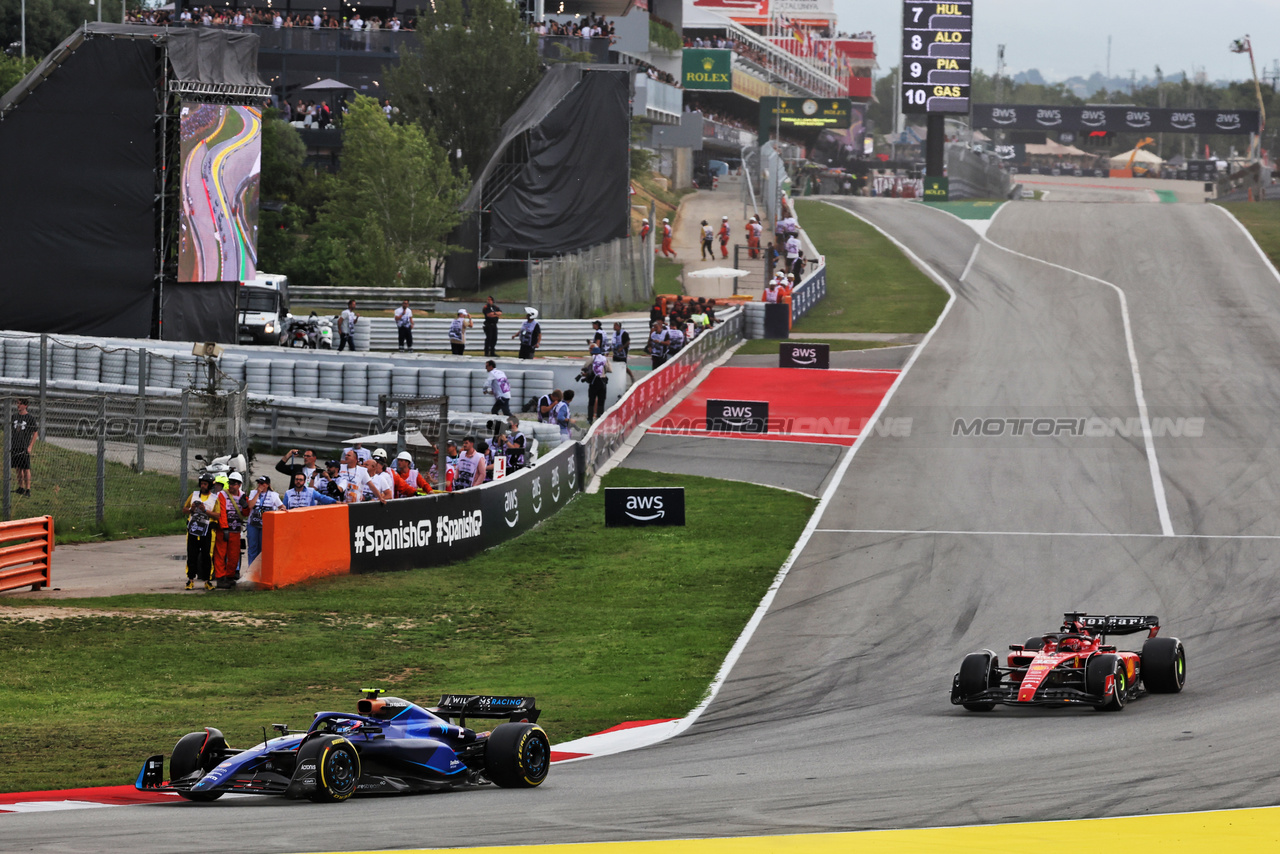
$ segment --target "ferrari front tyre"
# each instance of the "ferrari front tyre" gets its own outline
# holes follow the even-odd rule
[[[506,788],[532,788],[542,784],[549,771],[551,750],[548,736],[542,728],[534,724],[524,723],[503,723],[496,727],[487,740],[484,756],[485,776],[498,786]]]
[[[1141,654],[1141,680],[1149,693],[1177,693],[1181,691],[1185,682],[1186,668],[1184,647],[1177,638],[1155,637],[1144,642]]]
[[[1103,699],[1094,706],[1097,711],[1120,711],[1124,708],[1130,686],[1128,680],[1127,670],[1122,659],[1116,655],[1105,654],[1095,656],[1089,660],[1086,670],[1086,692]],[[1109,678],[1113,682],[1110,696],[1107,696],[1107,686]]]
[[[306,796],[316,803],[329,803],[345,801],[354,793],[362,772],[359,754],[354,745],[344,738],[335,734],[309,738],[297,751],[295,778],[301,773],[315,773],[315,789]]]
[[[219,730],[211,728],[209,730],[190,733],[182,737],[174,747],[170,760],[170,782],[180,781],[198,771],[201,777],[218,764],[218,757],[209,750],[210,746],[225,747],[225,739]],[[179,791],[179,795],[184,799],[195,802],[208,802],[218,799],[223,792],[195,792]]]
[[[983,693],[998,683],[995,658],[991,652],[979,652],[967,655],[960,666],[958,685],[961,699]],[[981,702],[963,702],[964,708],[970,711],[992,711],[996,704],[989,701]]]

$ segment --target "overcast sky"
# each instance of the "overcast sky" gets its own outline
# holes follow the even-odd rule
[[[1211,79],[1243,80],[1251,77],[1247,55],[1232,54],[1228,48],[1232,40],[1251,33],[1259,75],[1272,72],[1273,61],[1280,58],[1280,0],[1071,0],[1062,3],[1045,0],[974,0],[974,65],[991,74],[995,71],[997,44],[1006,44],[1005,61],[1010,74],[1037,67],[1048,82],[1107,70],[1107,36],[1112,36],[1110,67],[1112,76],[1128,77],[1130,69],[1153,79],[1156,64],[1169,77],[1203,68]],[[878,77],[899,63],[903,0],[834,0],[840,29],[845,32],[872,31],[877,36]]]

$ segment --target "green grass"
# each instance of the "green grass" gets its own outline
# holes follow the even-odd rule
[[[555,743],[627,721],[682,716],[701,701],[710,681],[813,511],[815,502],[797,494],[739,483],[618,469],[606,476],[605,485],[673,485],[687,488],[687,528],[603,528],[603,493],[579,496],[562,513],[520,539],[458,564],[406,572],[331,579],[281,590],[173,596],[140,595],[56,603],[111,611],[33,623],[0,616],[0,639],[9,659],[0,680],[0,791],[129,783],[146,755],[169,751],[180,736],[208,724],[221,728],[235,747],[259,741],[262,727],[279,721],[305,727],[315,710],[353,710],[360,686],[373,685],[409,699],[435,702],[444,691],[535,694]]]
[[[98,526],[96,519],[96,458],[94,454],[78,452],[42,440],[36,443],[32,456],[32,491],[30,497],[11,495],[11,518],[17,519],[48,515],[54,516],[56,543],[61,544],[181,533],[185,527],[180,511],[183,498],[177,477],[151,472],[136,473],[127,465],[107,461],[105,475],[104,523]],[[11,477],[11,491],[17,484],[15,472]]]
[[[915,267],[893,244],[864,222],[837,208],[818,201],[797,201],[797,211],[802,225],[814,244],[827,258],[827,295],[796,324],[791,331],[793,337],[816,332],[862,332],[925,333],[932,327],[947,301],[947,294]]]
[[[777,355],[780,342],[775,339],[755,339],[747,341],[736,351],[735,355]],[[895,346],[900,346],[889,342],[832,340],[819,340],[818,343],[828,344],[831,352],[873,349]],[[797,340],[793,330],[792,342]]]
[[[1262,202],[1222,202],[1218,203],[1239,220],[1251,234],[1274,266],[1280,269],[1280,201],[1266,201]]]
[[[656,257],[654,272],[654,294],[683,295],[684,291],[680,278],[684,266],[668,258]]]

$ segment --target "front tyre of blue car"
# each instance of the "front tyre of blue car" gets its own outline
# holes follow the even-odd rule
[[[190,733],[182,737],[176,744],[170,757],[170,781],[175,782],[183,780],[198,772],[202,776],[216,766],[218,757],[211,752],[210,748],[226,744],[220,732],[214,728],[210,730]],[[223,792],[199,792],[179,791],[180,797],[192,802],[208,802],[220,798]]]
[[[532,788],[542,784],[549,771],[551,750],[548,736],[542,728],[534,724],[524,723],[504,723],[496,727],[488,738],[484,753],[485,776],[498,786],[506,788]]]
[[[295,780],[299,775],[314,773],[315,789],[306,795],[311,801],[319,803],[334,803],[346,800],[354,793],[362,772],[359,754],[354,745],[345,738],[335,735],[324,735],[308,739],[299,749],[296,762]]]

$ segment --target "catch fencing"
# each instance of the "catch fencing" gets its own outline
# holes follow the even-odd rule
[[[646,244],[637,237],[624,237],[574,252],[545,259],[534,259],[529,262],[529,280],[532,303],[544,316],[562,318],[584,318],[616,310],[625,305],[650,302],[653,294],[652,264],[646,263]]]

